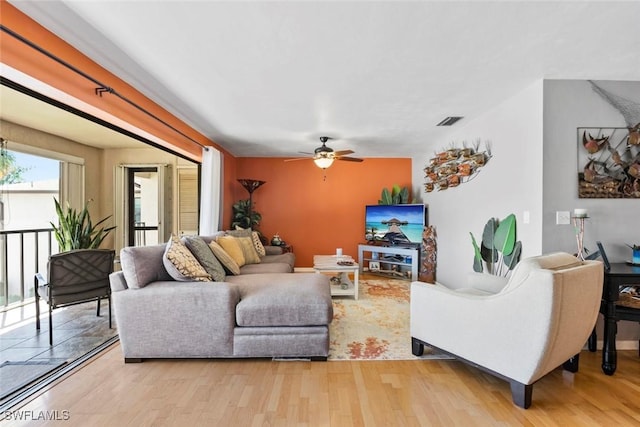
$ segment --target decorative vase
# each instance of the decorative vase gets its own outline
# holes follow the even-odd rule
[[[632,256],[632,263],[635,264],[640,265],[640,249],[633,249]]]
[[[274,246],[280,246],[282,242],[278,234],[276,234],[272,237],[271,242],[271,244]]]

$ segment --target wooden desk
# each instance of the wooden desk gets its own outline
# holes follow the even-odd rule
[[[604,278],[602,299],[600,311],[604,318],[603,356],[602,369],[605,374],[609,375],[613,375],[617,367],[616,338],[618,320],[626,320],[640,322],[640,309],[636,309],[617,305],[616,302],[619,298],[620,287],[624,285],[640,285],[640,267],[630,265],[626,263],[611,263],[611,267],[609,271],[605,271]],[[596,351],[596,333],[594,328],[588,344],[590,351]]]

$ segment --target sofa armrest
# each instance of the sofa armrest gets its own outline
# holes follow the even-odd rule
[[[266,254],[267,255],[278,255],[283,254],[283,249],[279,246],[266,245],[264,246]]]
[[[239,300],[239,292],[236,286],[225,282],[185,282],[164,281],[151,283],[141,289],[129,289],[112,293],[114,310],[122,347],[125,358],[158,358],[227,356],[233,354],[233,331],[236,323],[235,308]]]

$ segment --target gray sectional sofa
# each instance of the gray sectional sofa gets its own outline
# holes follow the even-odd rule
[[[112,273],[110,277],[115,316],[125,362],[139,362],[146,358],[238,358],[255,357],[306,358],[314,360],[326,360],[329,349],[329,324],[334,316],[327,276],[313,273],[293,273],[294,254],[281,254],[277,248],[266,247],[267,253],[259,263],[243,266],[239,275],[226,275],[224,281],[176,281],[169,274],[163,263],[165,245],[142,247],[127,247],[120,252],[121,271]]]

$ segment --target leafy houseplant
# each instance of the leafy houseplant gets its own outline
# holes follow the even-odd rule
[[[474,236],[470,233],[474,250],[474,258],[473,269],[477,272],[483,272],[483,261],[486,266],[486,270],[490,274],[501,276],[506,276],[515,266],[519,262],[522,246],[520,241],[516,241],[516,218],[514,214],[511,214],[501,221],[499,221],[495,218],[490,218],[485,225],[480,246],[479,247]]]
[[[233,215],[231,227],[233,230],[237,227],[256,230],[257,227],[262,219],[261,214],[252,209],[250,199],[240,200],[233,205]]]
[[[63,210],[58,200],[54,199],[59,225],[51,224],[54,230],[54,234],[59,245],[60,251],[64,252],[77,249],[97,249],[103,240],[115,226],[104,228],[99,228],[100,225],[110,218],[110,216],[104,218],[94,225],[91,220],[88,210],[89,201],[86,202],[83,210],[79,212],[75,209],[72,209],[67,202],[66,210]]]
[[[394,184],[391,191],[384,187],[381,194],[381,198],[378,202],[379,205],[408,204],[409,202],[409,197],[410,193],[407,187],[400,188],[400,185]]]

